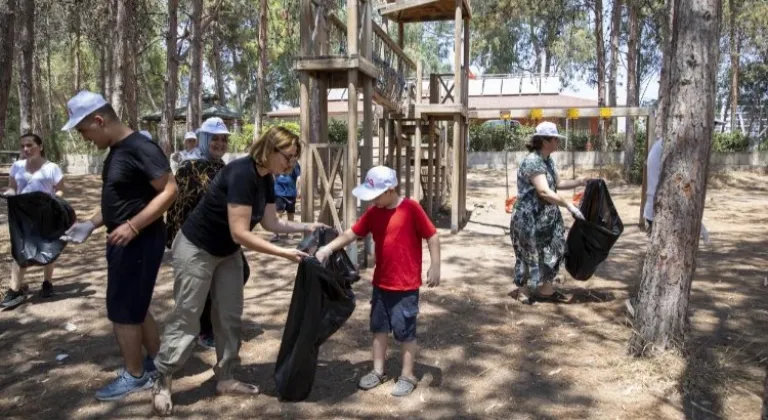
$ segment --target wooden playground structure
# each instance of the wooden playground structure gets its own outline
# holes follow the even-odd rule
[[[378,148],[375,163],[391,166],[397,171],[400,181],[399,190],[422,204],[433,219],[450,195],[451,231],[458,232],[466,221],[466,165],[468,126],[467,72],[469,61],[469,23],[471,11],[467,0],[391,0],[375,2],[370,0],[303,0],[300,7],[301,33],[300,55],[296,60],[295,67],[300,76],[301,139],[308,149],[302,156],[302,221],[322,221],[341,229],[352,226],[362,209],[351,192],[374,164],[374,147]],[[453,83],[446,83],[442,75],[429,75],[429,103],[422,102],[422,65],[404,52],[404,24],[409,23],[452,19],[456,21]],[[348,92],[348,135],[346,145],[329,144],[327,100],[328,89],[345,87]],[[373,144],[374,102],[382,107],[384,115],[379,119],[378,146]],[[357,135],[359,90],[363,92],[362,144]],[[452,144],[437,128],[439,124],[453,121]],[[320,121],[315,126],[318,142],[310,142],[313,121]],[[357,260],[357,248],[348,249],[353,262]],[[338,193],[334,186],[341,177],[341,189]],[[396,32],[395,40],[390,37],[390,31]],[[320,194],[317,208],[315,192]],[[313,101],[320,105],[312,108]]]

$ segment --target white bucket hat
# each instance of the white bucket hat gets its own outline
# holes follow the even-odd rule
[[[536,126],[536,130],[532,137],[538,137],[536,136],[547,137],[555,137],[561,139],[565,139],[565,136],[560,135],[557,128],[556,124],[551,122],[543,122]]]
[[[190,132],[192,131],[188,132],[187,132],[184,137],[184,140],[190,139],[194,139],[197,140],[197,136],[195,132]]]
[[[363,201],[372,201],[388,190],[397,186],[398,182],[397,175],[394,169],[384,166],[376,166],[368,171],[364,182],[352,190],[353,195]]]
[[[76,127],[84,118],[106,105],[108,104],[102,95],[84,90],[77,94],[67,102],[67,109],[69,120],[62,129],[62,131],[69,131]]]

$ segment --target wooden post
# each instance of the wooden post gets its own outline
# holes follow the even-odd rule
[[[641,200],[638,225],[641,230],[644,230],[646,225],[645,223],[644,210],[646,202],[647,186],[647,162],[649,153],[651,146],[651,142],[655,141],[654,137],[655,131],[655,110],[652,109],[647,118],[646,131],[646,138],[644,150],[643,175],[641,193]]]
[[[402,135],[401,124],[401,120],[395,120],[395,131],[394,135],[395,143],[395,170],[397,175],[398,183],[396,190],[398,194],[401,192],[402,176],[402,146],[401,141]]]
[[[467,164],[467,160],[469,141],[468,136],[469,132],[468,117],[462,116],[462,126],[463,130],[462,135],[462,162],[460,178],[462,186],[461,205],[462,209],[461,213],[462,227],[468,219],[466,208],[467,202],[467,175],[468,171]],[[457,92],[457,96],[460,92],[461,100],[462,110],[468,110],[468,81],[469,69],[470,47],[470,34],[469,17],[465,16],[463,21],[464,27],[463,65],[461,90]],[[461,6],[461,0],[459,0],[459,6]]]
[[[422,135],[421,128],[421,119],[417,119],[415,122],[414,151],[414,177],[413,198],[418,202],[421,198],[421,185],[420,181],[421,177],[421,159],[422,155],[421,144]],[[422,92],[422,60],[417,60],[416,81],[416,104],[419,105]],[[407,171],[408,175],[410,175],[410,170]],[[407,161],[410,165],[410,160]]]
[[[388,138],[387,143],[388,153],[386,157],[386,162],[385,164],[391,168],[396,169],[394,160],[395,156],[395,120],[389,118],[387,121],[387,134]]]
[[[428,152],[426,196],[427,202],[427,213],[430,217],[434,216],[433,212],[434,194],[435,190],[434,186],[435,182],[434,153],[436,140],[434,132],[435,130],[435,125],[434,120],[429,119],[428,124]]]
[[[462,0],[456,0],[455,22],[454,41],[454,91],[453,96],[454,100],[454,104],[460,104],[462,96],[462,67],[463,61],[461,58],[462,45],[461,41],[462,31]]]
[[[373,78],[365,76],[363,82],[363,95],[364,107],[363,136],[364,140],[360,172],[360,183],[364,182],[368,170],[372,168],[373,162]],[[363,36],[362,55],[367,59],[372,61],[372,19],[371,12],[372,6],[371,1],[366,1],[363,6],[364,7],[363,20]],[[364,241],[364,246],[363,267],[369,267],[369,262],[373,248],[371,235],[367,235]],[[363,202],[360,210],[364,211],[370,203]]]
[[[459,182],[461,143],[460,139],[461,133],[461,116],[459,115],[454,116],[453,141],[453,146],[452,167],[451,174],[452,178],[451,187],[451,233],[455,234],[459,232],[460,198],[460,180]]]
[[[413,149],[412,145],[406,142],[406,146],[405,181],[405,196],[413,197],[412,192],[412,167],[413,153]]]
[[[387,117],[387,113],[388,112],[384,111],[383,116],[379,121],[378,134],[378,138],[379,142],[378,147],[378,165],[385,165],[385,141],[386,131]]]
[[[358,123],[357,112],[357,104],[358,100],[357,89],[358,69],[350,69],[348,73],[348,125],[347,154],[344,169],[344,220],[345,228],[348,229],[352,227],[357,218],[357,199],[353,196],[352,191],[357,184],[357,170],[358,150],[357,127]],[[358,54],[358,0],[349,0],[347,4],[347,31],[348,53],[350,57]],[[355,265],[359,264],[357,243],[353,242],[347,249],[347,253]]]
[[[301,158],[301,163],[304,175],[301,180],[301,194],[302,200],[301,205],[302,211],[301,216],[304,223],[314,222],[314,202],[312,193],[314,184],[313,173],[311,169],[313,159],[310,144],[310,78],[308,74],[304,72],[300,74],[300,140],[306,149]],[[311,36],[310,31],[311,9],[311,0],[302,0],[300,11],[300,49],[303,57],[309,56],[311,49]]]

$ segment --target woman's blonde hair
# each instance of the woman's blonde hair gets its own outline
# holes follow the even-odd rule
[[[296,154],[297,158],[301,156],[302,146],[299,137],[294,134],[290,131],[280,126],[276,126],[271,128],[265,133],[249,147],[248,154],[253,158],[257,165],[263,167],[267,166],[267,161],[270,155],[278,150],[285,150],[295,145],[297,149]]]

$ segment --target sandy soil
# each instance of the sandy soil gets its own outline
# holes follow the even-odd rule
[[[625,353],[632,330],[623,303],[639,282],[647,238],[636,226],[639,214],[640,188],[611,183],[611,193],[627,228],[608,259],[587,283],[567,279],[562,286],[576,294],[576,302],[568,305],[521,305],[509,296],[514,258],[508,235],[509,216],[503,210],[505,192],[503,172],[477,171],[470,174],[468,208],[474,210],[467,228],[454,237],[442,229],[443,283],[438,289],[423,289],[419,333],[421,349],[416,370],[421,382],[413,395],[401,400],[389,396],[391,383],[370,392],[357,391],[356,380],[370,369],[370,336],[367,330],[371,269],[355,287],[359,306],[347,324],[322,347],[316,381],[308,402],[280,403],[275,396],[272,375],[292,291],[295,265],[251,253],[247,254],[253,274],[245,289],[244,337],[240,377],[260,385],[264,394],[253,398],[214,397],[213,352],[198,349],[173,385],[178,418],[363,418],[632,419],[758,419],[768,349],[768,256],[767,175],[744,173],[721,174],[712,179],[704,219],[713,242],[702,246],[691,297],[691,335],[683,355],[668,354],[651,360],[630,358]],[[69,247],[60,259],[55,277],[56,297],[45,301],[34,298],[15,310],[0,313],[0,417],[49,419],[140,418],[150,415],[149,392],[137,393],[120,402],[100,403],[92,397],[96,389],[112,378],[121,361],[105,312],[105,284],[104,233],[102,229],[85,245]],[[92,176],[68,178],[68,197],[80,214],[89,213],[98,201],[100,180]],[[172,267],[166,261],[159,278],[151,310],[162,323],[172,306]],[[10,253],[4,204],[0,210],[0,261],[4,269],[3,290],[9,278]],[[391,376],[399,373],[399,350],[393,348],[387,368]],[[37,268],[27,278],[33,293],[39,288],[42,272]],[[62,352],[69,356],[60,363],[55,359]],[[78,328],[73,332],[64,328],[69,322]]]

